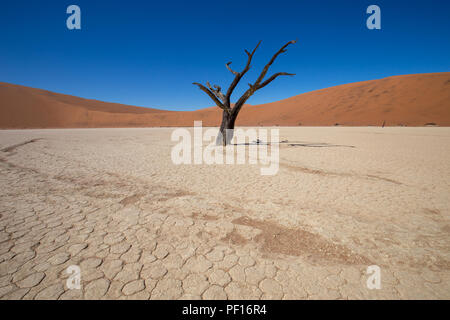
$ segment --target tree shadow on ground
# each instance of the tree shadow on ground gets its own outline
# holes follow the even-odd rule
[[[314,148],[331,147],[340,147],[355,148],[355,146],[349,145],[341,145],[325,143],[304,142],[302,141],[292,141],[284,140],[280,142],[277,143],[265,142],[259,140],[250,142],[242,143],[238,143],[230,144],[236,146],[243,145],[247,146],[252,145],[272,145],[277,144],[282,145],[286,145],[289,147],[310,147]]]

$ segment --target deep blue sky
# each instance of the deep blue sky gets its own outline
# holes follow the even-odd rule
[[[300,41],[277,60],[269,73],[281,71],[296,73],[295,77],[282,77],[258,92],[248,101],[252,105],[279,100],[309,91],[346,83],[380,78],[392,75],[450,71],[450,0],[422,0],[418,1],[388,0],[323,1],[319,0],[223,1],[130,1],[73,0],[69,1],[17,0],[0,2],[0,81],[14,83],[82,97],[142,106],[180,110],[196,109],[213,105],[212,101],[191,82],[209,82],[227,87],[232,80],[232,75],[224,66],[225,62],[232,60],[234,69],[240,69],[247,58],[243,49],[252,49],[260,39],[261,45],[254,58],[253,66],[234,97],[247,87],[275,51],[288,40],[296,39]],[[72,4],[80,5],[82,15],[82,30],[72,32],[66,28],[66,7]],[[381,7],[382,30],[368,30],[366,26],[366,7],[375,3]]]

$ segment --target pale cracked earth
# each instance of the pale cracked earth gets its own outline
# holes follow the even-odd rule
[[[0,299],[417,299],[450,299],[450,293],[450,174],[450,128],[337,128],[281,128],[280,169],[276,176],[261,176],[257,165],[173,165],[170,158],[172,129],[93,129],[0,131]],[[66,285],[67,269],[71,264],[81,267],[81,290],[69,290]],[[370,264],[381,267],[381,289],[368,290],[366,269]]]

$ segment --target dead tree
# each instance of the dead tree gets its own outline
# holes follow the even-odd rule
[[[231,96],[234,90],[244,75],[248,72],[251,67],[251,62],[254,54],[262,41],[260,41],[252,52],[245,50],[248,57],[247,63],[241,72],[234,71],[230,66],[231,62],[226,63],[227,68],[235,77],[225,94],[222,91],[220,86],[216,85],[211,86],[210,82],[206,82],[206,87],[200,83],[194,82],[193,84],[198,86],[203,91],[212,99],[217,106],[223,110],[222,121],[219,134],[216,141],[216,144],[225,146],[232,140],[236,119],[243,106],[250,97],[258,90],[266,86],[278,77],[281,76],[292,76],[296,74],[281,72],[275,73],[264,81],[263,81],[270,67],[279,55],[287,51],[286,48],[291,44],[297,43],[295,40],[287,43],[277,51],[268,63],[266,64],[261,73],[254,83],[248,83],[249,87],[233,106],[231,104]]]

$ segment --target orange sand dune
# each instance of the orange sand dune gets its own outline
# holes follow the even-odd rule
[[[386,125],[395,126],[399,125],[420,126],[432,123],[442,126],[450,126],[450,72],[440,73],[397,76],[383,79],[347,84],[306,93],[276,102],[253,106],[245,106],[238,118],[237,125],[286,126],[328,126],[337,124],[353,126],[381,125],[386,120]],[[202,120],[205,126],[220,125],[221,110],[215,107],[186,112],[177,112],[131,106],[85,99],[17,85],[0,83],[0,128],[50,128],[109,127],[193,126],[193,120]]]

